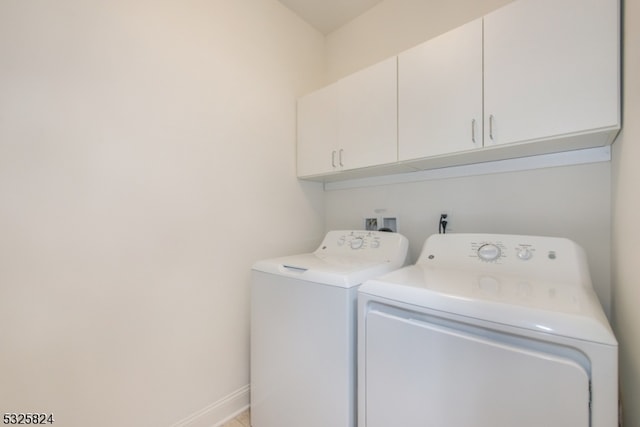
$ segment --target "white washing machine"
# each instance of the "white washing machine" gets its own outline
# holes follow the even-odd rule
[[[617,427],[618,380],[617,363],[617,342],[593,290],[584,251],[573,242],[560,238],[502,235],[463,234],[440,234],[428,238],[416,264],[367,282],[359,288],[358,305],[358,427],[425,426],[460,427]]]
[[[311,253],[261,261],[253,265],[251,293],[251,415],[253,427],[355,427],[356,391],[356,313],[357,287],[366,280],[389,272],[403,266],[407,257],[408,240],[400,234],[374,231],[330,231],[316,251]]]

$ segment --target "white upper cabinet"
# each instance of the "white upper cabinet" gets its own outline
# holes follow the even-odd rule
[[[399,55],[398,61],[399,143],[399,160],[403,161],[481,148],[483,139],[482,46],[482,19],[478,19],[435,38]]]
[[[338,91],[337,84],[333,84],[303,97],[298,100],[297,107],[297,176],[310,176],[324,174],[332,172],[338,168],[337,154],[338,149],[338,127],[337,123]]]
[[[485,146],[559,137],[620,127],[619,73],[620,57],[620,13],[618,0],[517,0],[484,17],[484,54]]]
[[[325,174],[397,162],[397,58],[393,57],[349,76],[333,84],[301,98],[298,103],[298,176],[303,177]]]
[[[330,180],[482,162],[610,145],[619,131],[621,122],[620,83],[620,0],[516,0],[480,19],[473,21],[300,99],[298,106],[298,176],[313,179]]]
[[[397,161],[397,134],[398,130],[397,89],[397,58],[393,57],[345,78],[338,82],[339,91],[338,118],[338,137],[342,151],[342,161],[345,169],[361,168],[376,165],[381,165]]]

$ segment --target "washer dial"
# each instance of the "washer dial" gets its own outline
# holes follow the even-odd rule
[[[358,249],[362,247],[364,242],[364,239],[361,237],[354,237],[350,242],[351,249]]]

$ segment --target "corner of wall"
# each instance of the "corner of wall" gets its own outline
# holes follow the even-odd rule
[[[239,389],[201,409],[172,425],[171,427],[218,427],[229,421],[249,407],[249,394],[250,388],[248,384]]]

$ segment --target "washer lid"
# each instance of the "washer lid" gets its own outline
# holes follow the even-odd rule
[[[301,280],[346,288],[360,285],[366,280],[383,275],[401,266],[388,261],[375,261],[362,259],[358,257],[338,256],[328,254],[311,253],[258,261],[253,266],[253,270],[273,274],[294,278]]]
[[[595,294],[590,286],[577,286],[570,283],[547,280],[533,280],[519,275],[499,275],[494,272],[478,272],[434,267],[423,264],[416,264],[368,281],[360,287],[359,293],[415,306],[417,310],[425,308],[545,333],[611,345],[618,345],[616,340]]]

